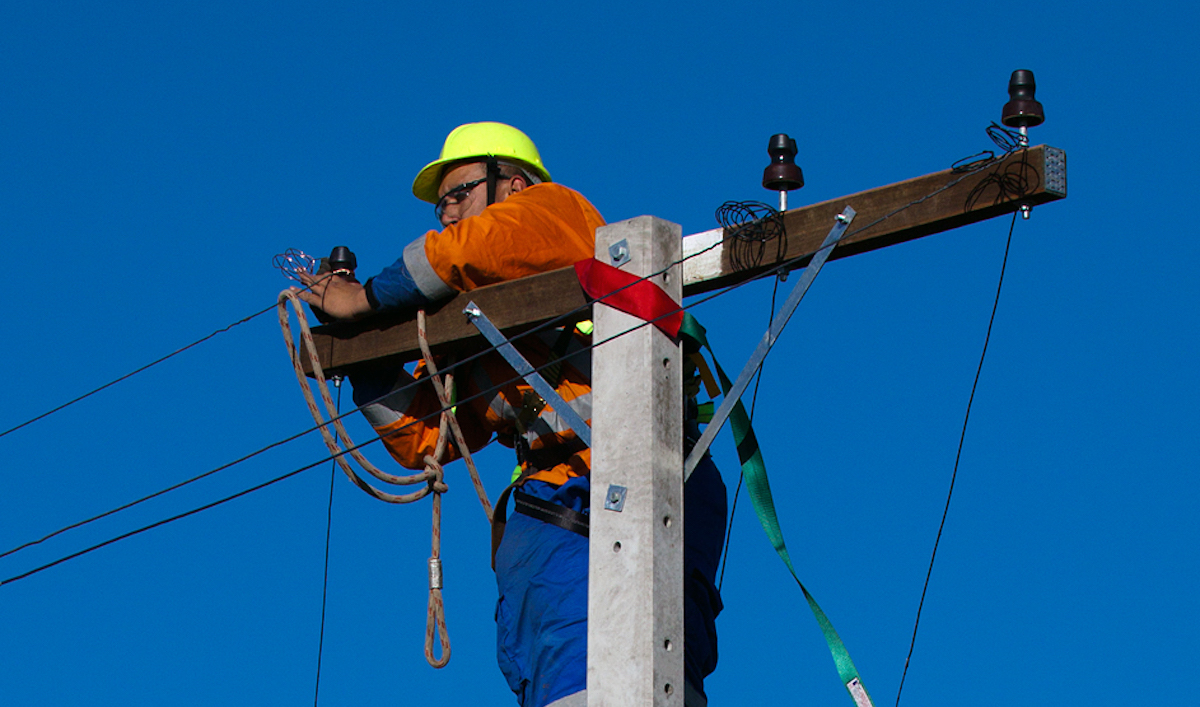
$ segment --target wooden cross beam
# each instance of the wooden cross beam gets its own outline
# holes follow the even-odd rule
[[[996,165],[970,174],[946,170],[792,210],[784,215],[786,239],[780,255],[775,243],[770,243],[758,263],[747,266],[736,253],[741,244],[720,228],[683,238],[684,265],[683,296],[694,295],[763,275],[787,263],[788,268],[802,267],[819,246],[836,214],[848,203],[858,211],[853,228],[830,256],[835,259],[873,250],[1006,214],[1026,205],[1032,206],[1066,198],[1066,156],[1062,150],[1042,145],[1015,153]],[[461,313],[468,300],[474,300],[500,330],[511,333],[532,327],[571,312],[574,320],[589,318],[588,303],[571,267],[462,293],[428,313],[427,334],[434,351],[481,349],[487,344]],[[350,372],[358,368],[400,364],[420,358],[415,323],[383,314],[353,322],[335,323],[312,330],[322,365],[328,371]]]

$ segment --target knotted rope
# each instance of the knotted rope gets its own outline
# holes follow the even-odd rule
[[[445,620],[440,552],[441,529],[441,494],[447,491],[442,463],[445,458],[447,445],[452,436],[466,464],[490,526],[492,508],[469,450],[453,412],[453,375],[440,376],[427,342],[424,310],[418,312],[418,336],[428,373],[442,407],[438,437],[433,454],[424,458],[425,470],[417,474],[402,476],[386,473],[371,464],[356,448],[340,420],[321,365],[301,301],[295,292],[289,289],[281,292],[278,299],[278,309],[281,328],[293,367],[310,412],[334,460],[352,482],[369,495],[385,502],[398,504],[416,501],[432,493],[432,552],[429,561],[429,595],[424,655],[431,666],[439,669],[449,663],[451,649]],[[321,412],[304,371],[301,356],[291,329],[287,307],[289,301],[296,314],[304,349],[328,418]],[[421,489],[405,494],[393,494],[377,488],[357,474],[343,457],[347,454],[374,478],[389,484],[406,486],[424,484]],[[433,645],[435,634],[439,637],[441,656],[435,658]]]

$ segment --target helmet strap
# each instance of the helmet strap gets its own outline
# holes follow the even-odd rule
[[[488,156],[486,161],[487,195],[487,205],[491,205],[495,203],[497,187],[498,173],[499,173],[497,160],[495,156]]]

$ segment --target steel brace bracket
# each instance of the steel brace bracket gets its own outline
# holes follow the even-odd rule
[[[765,334],[729,391],[725,392],[720,406],[686,460],[684,466],[684,480],[688,479],[745,390],[754,374],[759,368],[832,251],[842,238],[857,213],[853,208],[847,206],[836,218],[834,225],[823,242],[821,248],[815,253],[783,304],[772,325]]]
[[[472,300],[463,311],[469,320],[509,364],[542,398],[574,432],[575,436],[591,448],[591,430],[586,422],[557,392],[533,366],[525,359]]]

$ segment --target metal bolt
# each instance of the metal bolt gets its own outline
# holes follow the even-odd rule
[[[482,315],[482,311],[478,306],[471,302],[465,309],[464,307],[463,313],[467,316],[471,318],[476,318]]]
[[[609,252],[611,263],[614,267],[619,267],[631,259],[630,250],[627,239],[623,239],[609,246]]]
[[[844,213],[840,213],[836,216],[836,220],[842,223],[849,223],[849,219]]]

